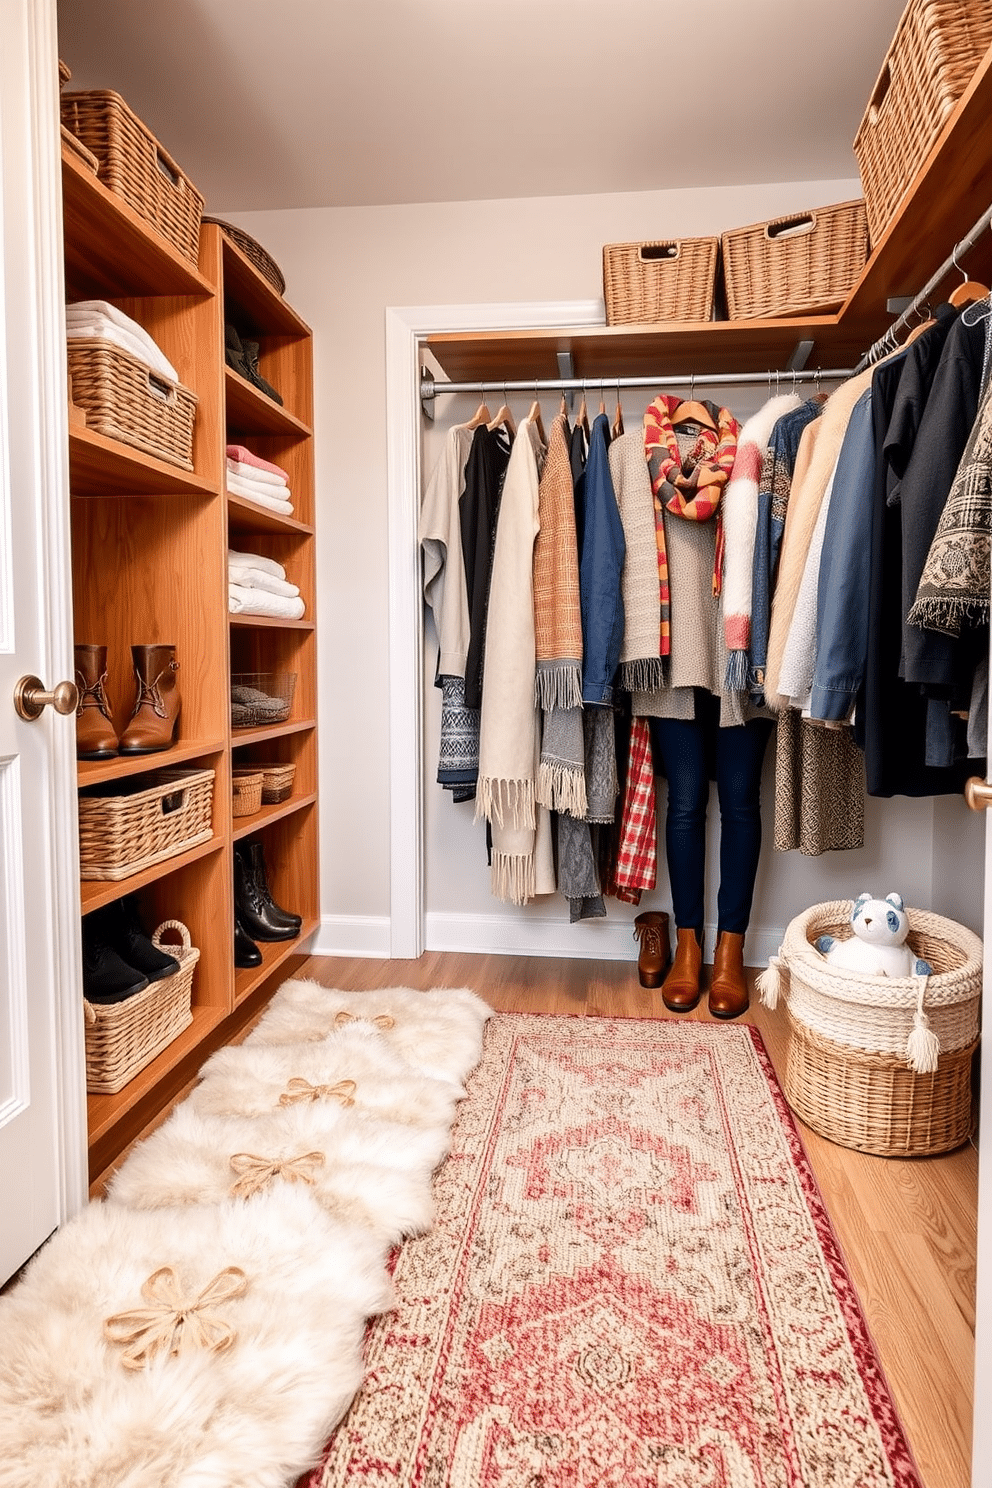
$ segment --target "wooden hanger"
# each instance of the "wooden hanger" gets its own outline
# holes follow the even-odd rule
[[[505,388],[504,390],[504,401],[498,410],[495,416],[488,424],[489,431],[494,431],[501,427],[505,427],[509,434],[515,437],[517,431],[515,422],[511,411],[505,400]]]
[[[535,425],[542,443],[547,444],[547,438],[542,417],[539,399],[535,398],[529,410],[527,417],[529,422]]]
[[[575,422],[576,427],[580,429],[588,442],[590,435],[590,429],[585,392],[583,391],[579,410]]]
[[[948,296],[948,303],[955,308],[959,308],[967,304],[980,301],[989,297],[989,288],[979,282],[970,279],[956,260],[956,247],[952,253],[952,263],[961,273],[963,282],[955,287]]]
[[[484,398],[472,418],[468,421],[465,427],[469,429],[474,429],[484,424],[489,424],[492,417]]]
[[[611,432],[612,438],[616,439],[623,435],[624,431],[624,427],[623,412],[621,403],[619,383],[618,382],[616,407]]]

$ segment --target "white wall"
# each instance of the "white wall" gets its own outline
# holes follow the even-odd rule
[[[388,592],[386,510],[386,425],[383,316],[386,306],[589,299],[602,295],[602,245],[607,242],[707,233],[858,195],[858,182],[844,180],[632,194],[240,214],[235,218],[270,250],[285,272],[288,298],[314,328],[321,760],[321,907],[343,950],[372,948],[348,927],[362,922],[385,923],[389,913]],[[979,929],[981,918],[981,829],[959,801],[936,803],[940,822],[953,833],[953,849],[943,838],[936,884],[933,836],[934,802],[868,802],[866,848],[813,860],[766,851],[760,868],[753,923],[756,945],[776,942],[788,918],[809,904],[870,889],[883,893],[898,888],[911,903],[933,906]],[[513,948],[515,924],[537,919],[567,920],[567,906],[557,897],[520,912],[491,899],[480,829],[470,824],[471,808],[457,807],[433,784],[437,697],[426,660],[427,896],[435,936],[443,936],[446,915],[461,916],[478,949],[490,943]],[[566,928],[577,954],[595,952],[596,926]],[[462,416],[474,399],[439,400],[440,427]],[[426,431],[425,466],[437,446],[438,431]],[[611,901],[611,928],[630,914]],[[667,903],[663,868],[656,903]],[[765,793],[770,845],[770,772]],[[625,954],[637,949],[625,935]]]

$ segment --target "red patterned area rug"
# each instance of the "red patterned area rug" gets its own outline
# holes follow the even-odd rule
[[[431,1234],[402,1246],[395,1270],[399,1309],[374,1323],[368,1335],[365,1384],[309,1481],[311,1488],[754,1488],[920,1488],[915,1468],[804,1151],[758,1032],[746,1026],[499,1015],[488,1023],[483,1057],[454,1127],[452,1150],[435,1179],[437,1217]]]

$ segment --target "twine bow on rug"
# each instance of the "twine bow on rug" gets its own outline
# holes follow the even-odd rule
[[[236,1338],[235,1330],[213,1310],[218,1305],[244,1294],[249,1284],[246,1274],[236,1266],[221,1270],[192,1301],[184,1298],[175,1269],[167,1266],[156,1270],[142,1285],[142,1294],[147,1306],[113,1315],[103,1321],[106,1341],[123,1347],[122,1363],[125,1368],[135,1371],[143,1369],[160,1353],[176,1356],[196,1347],[219,1353],[232,1345]]]
[[[301,1077],[294,1077],[289,1080],[287,1088],[279,1097],[279,1105],[283,1107],[305,1103],[315,1103],[324,1099],[336,1099],[345,1107],[352,1107],[355,1103],[354,1097],[358,1087],[354,1080],[341,1080],[332,1085],[326,1084],[315,1085]]]
[[[249,1198],[261,1191],[276,1178],[280,1177],[292,1182],[299,1181],[312,1186],[315,1182],[313,1169],[325,1165],[325,1155],[319,1151],[312,1151],[292,1158],[270,1158],[247,1153],[234,1154],[230,1159],[232,1170],[241,1175],[230,1191],[232,1196]]]
[[[358,1021],[369,1021],[376,1027],[382,1030],[387,1030],[395,1027],[395,1020],[392,1016],[384,1014],[376,1016],[370,1019],[364,1019],[344,1010],[337,1012],[334,1022],[334,1027],[339,1028],[351,1022]]]

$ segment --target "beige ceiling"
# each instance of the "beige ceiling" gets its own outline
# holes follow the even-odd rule
[[[121,93],[194,179],[215,211],[554,195],[856,177],[851,145],[904,0],[522,0],[59,0],[60,53],[73,70],[72,87],[112,87]]]

